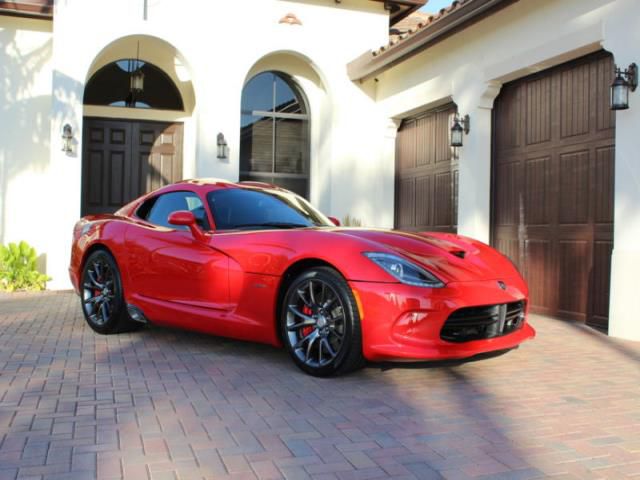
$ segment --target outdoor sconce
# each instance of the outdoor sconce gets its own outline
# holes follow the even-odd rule
[[[63,142],[62,147],[62,151],[66,153],[73,153],[73,133],[72,128],[70,124],[65,124],[63,128],[62,138]]]
[[[217,138],[217,158],[220,159],[226,159],[228,156],[228,145],[223,133],[218,133]]]
[[[450,143],[451,147],[463,147],[463,134],[468,134],[470,130],[470,118],[468,114],[461,118],[456,112],[454,118],[454,122],[451,128],[451,141]]]
[[[610,88],[611,92],[610,101],[610,106],[611,110],[624,110],[629,108],[629,91],[635,91],[638,83],[638,78],[637,65],[633,62],[627,69],[623,71],[619,68],[615,69],[616,76]]]

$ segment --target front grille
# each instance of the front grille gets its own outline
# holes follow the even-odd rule
[[[440,334],[441,339],[452,342],[462,342],[499,337],[513,332],[522,327],[525,315],[525,301],[519,301],[506,304],[464,308],[454,311],[445,322]]]

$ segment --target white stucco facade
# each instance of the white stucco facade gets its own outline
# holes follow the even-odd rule
[[[611,51],[618,66],[640,63],[640,4],[635,0],[520,0],[363,82],[351,82],[346,66],[361,54],[388,42],[389,18],[383,2],[364,0],[321,1],[250,0],[239,2],[183,0],[179,3],[161,0],[150,1],[145,13],[143,0],[65,0],[55,2],[53,21],[0,16],[0,66],[7,81],[1,84],[0,124],[20,127],[0,129],[0,243],[26,239],[43,255],[42,264],[52,279],[49,289],[70,288],[67,272],[72,227],[81,214],[83,116],[172,121],[184,123],[183,177],[219,177],[237,181],[239,172],[241,97],[244,84],[260,71],[279,70],[295,78],[309,102],[311,135],[310,200],[327,214],[341,218],[349,214],[371,226],[390,227],[394,225],[395,141],[401,119],[453,100],[461,113],[471,115],[471,129],[459,154],[458,232],[488,242],[491,226],[492,106],[504,83],[599,50]],[[616,114],[615,213],[609,331],[614,336],[640,340],[640,322],[635,318],[640,306],[635,277],[640,268],[640,170],[633,143],[640,125],[640,91],[631,95],[630,109]],[[185,104],[184,113],[82,105],[85,86],[92,74],[108,63],[135,55],[139,43],[141,58],[163,69],[178,87]],[[74,129],[74,152],[61,152],[61,131],[68,122]],[[217,159],[216,135],[222,131],[230,146],[228,159]],[[286,14],[294,14],[303,25],[279,23]]]
[[[184,122],[184,177],[214,177],[237,180],[239,173],[240,102],[243,85],[256,74],[269,69],[289,73],[301,86],[310,104],[311,144],[310,199],[326,213],[340,217],[350,214],[374,225],[393,225],[393,211],[385,205],[387,198],[370,192],[390,191],[383,169],[386,165],[371,138],[383,136],[386,127],[368,93],[350,82],[345,72],[347,62],[367,48],[387,42],[388,14],[381,3],[364,0],[351,0],[336,4],[332,2],[290,2],[278,0],[243,2],[215,2],[183,1],[177,10],[174,2],[150,2],[145,16],[143,1],[120,0],[111,2],[72,0],[56,3],[47,65],[52,78],[44,90],[51,92],[51,107],[42,110],[50,119],[49,137],[57,147],[64,124],[71,124],[74,132],[75,152],[65,153],[59,148],[47,148],[43,160],[47,182],[42,187],[52,201],[46,203],[45,223],[32,233],[19,222],[4,230],[6,240],[27,239],[46,255],[46,273],[52,277],[49,288],[70,288],[67,271],[71,229],[80,215],[83,116],[177,121]],[[135,54],[139,42],[140,57],[163,69],[179,88],[185,102],[184,116],[162,111],[86,106],[82,102],[85,85],[93,73],[106,64]],[[229,158],[221,160],[217,158],[216,136],[221,131],[229,144]],[[280,23],[281,18],[292,12],[303,25]],[[357,24],[357,34],[346,37],[340,33],[352,31]],[[38,241],[41,231],[47,231],[46,241]]]

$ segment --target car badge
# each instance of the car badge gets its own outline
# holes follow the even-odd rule
[[[506,290],[507,288],[506,284],[502,281],[497,281],[498,285],[502,290]]]

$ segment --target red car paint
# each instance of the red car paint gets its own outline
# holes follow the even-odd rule
[[[523,300],[528,305],[528,290],[526,284],[511,262],[499,252],[480,242],[459,235],[436,233],[407,233],[389,230],[324,227],[285,230],[215,231],[194,233],[156,226],[136,217],[135,212],[139,205],[152,196],[173,191],[192,191],[201,198],[211,225],[216,226],[205,197],[212,189],[257,188],[262,186],[203,180],[180,182],[155,191],[127,205],[114,214],[85,217],[76,224],[69,273],[77,292],[84,260],[97,247],[107,248],[115,258],[121,272],[125,302],[139,308],[154,323],[280,346],[277,324],[278,301],[283,280],[288,270],[304,262],[322,262],[335,268],[349,283],[357,300],[361,318],[364,357],[370,360],[408,360],[462,358],[486,352],[511,348],[536,335],[526,320],[518,330],[500,337],[457,343],[442,340],[439,333],[450,314],[459,308],[507,303]],[[399,254],[430,271],[445,283],[444,288],[427,288],[402,284],[361,253],[371,251]],[[504,281],[505,290],[497,284]]]

